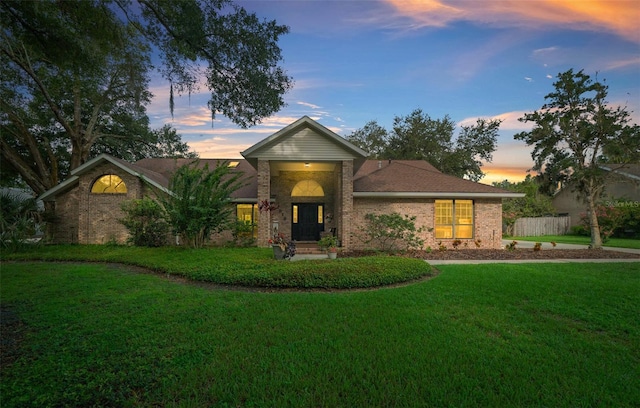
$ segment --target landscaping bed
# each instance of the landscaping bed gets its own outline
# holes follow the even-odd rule
[[[428,260],[494,260],[498,261],[507,260],[533,260],[588,259],[640,259],[640,254],[609,250],[577,249],[544,249],[539,251],[535,251],[530,248],[517,248],[512,250],[500,249],[450,249],[443,251],[410,251],[403,254],[403,256]],[[340,254],[341,257],[357,257],[371,255],[371,251],[350,251],[352,252]]]

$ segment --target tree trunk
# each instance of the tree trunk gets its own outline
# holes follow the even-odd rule
[[[597,216],[596,207],[596,203],[593,194],[588,194],[587,197],[588,210],[587,208],[588,217],[590,225],[591,240],[590,247],[592,249],[602,249],[602,241],[600,233],[600,229]]]

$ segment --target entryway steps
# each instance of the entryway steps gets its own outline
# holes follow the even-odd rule
[[[326,252],[319,248],[316,242],[296,242],[296,254],[303,254],[316,255],[325,254]]]

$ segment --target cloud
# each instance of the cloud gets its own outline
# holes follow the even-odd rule
[[[533,128],[533,124],[520,122],[518,119],[524,116],[525,111],[510,111],[487,117],[482,117],[478,116],[465,118],[457,123],[457,126],[468,126],[475,125],[478,119],[483,118],[493,120],[501,120],[500,131],[528,131]]]
[[[297,104],[300,105],[308,107],[312,109],[319,109],[320,107],[320,106],[305,102],[299,101],[298,100]]]
[[[603,70],[607,71],[625,68],[636,66],[640,66],[640,57],[633,57],[628,59],[620,60],[615,60],[611,61],[605,66]]]
[[[640,42],[640,35],[637,23],[640,19],[640,8],[634,0],[592,0],[586,1],[564,0],[514,1],[425,0],[387,0],[401,16],[410,18],[417,27],[442,27],[458,21],[468,21],[500,27],[523,27],[533,29],[544,29],[550,27],[568,28],[578,30],[608,31],[633,42]]]
[[[553,79],[553,76],[549,74],[548,75],[547,73],[546,78],[551,79]]]
[[[529,77],[526,77],[525,75],[524,79],[528,82],[533,82],[533,79]]]

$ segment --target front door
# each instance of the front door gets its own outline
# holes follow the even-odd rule
[[[320,237],[320,232],[324,230],[323,213],[323,208],[322,204],[317,204],[301,203],[292,205],[292,239],[298,241],[317,241]]]

